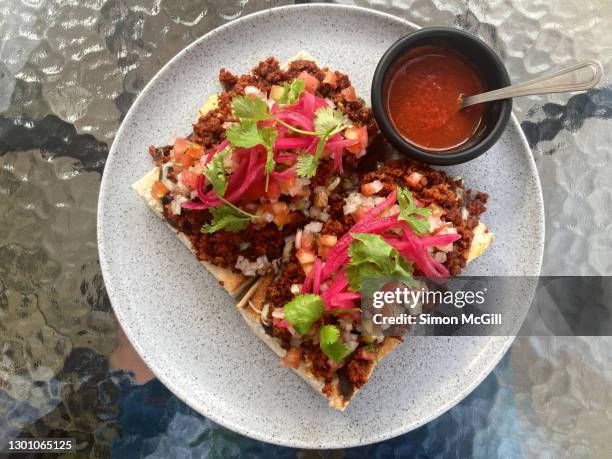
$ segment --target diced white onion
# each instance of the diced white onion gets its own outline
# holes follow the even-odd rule
[[[309,223],[304,227],[304,231],[306,231],[314,234],[316,233],[320,233],[323,227],[323,223],[317,221],[313,221]]]
[[[354,192],[349,194],[347,198],[345,198],[345,204],[343,207],[343,212],[345,215],[353,213],[363,206],[367,207],[372,208],[381,203],[386,199],[384,197],[372,196],[367,197],[362,194],[358,192]]]
[[[268,259],[265,255],[258,257],[254,262],[240,255],[236,261],[235,268],[243,272],[244,275],[249,276],[253,276],[257,274],[264,275],[268,269],[271,265]]]
[[[440,263],[445,263],[447,260],[447,256],[445,252],[441,251],[434,253],[434,259]]]
[[[336,176],[328,186],[327,188],[329,191],[333,191],[339,185],[341,181],[341,178],[338,176]]]
[[[179,215],[181,214],[182,204],[188,201],[188,199],[182,196],[176,196],[170,204],[172,212],[175,215]]]

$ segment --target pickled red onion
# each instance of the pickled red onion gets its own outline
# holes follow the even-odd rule
[[[313,280],[313,285],[312,289],[314,294],[319,294],[321,284],[322,264],[321,260],[317,257],[315,260],[312,270],[313,274],[312,278]]]
[[[202,156],[203,161],[202,162],[202,166],[206,166],[208,162],[210,162],[215,155],[219,152],[226,148],[229,144],[229,140],[224,140],[223,142],[216,146],[211,149],[207,154]]]
[[[416,236],[408,224],[404,221],[400,222],[403,233],[402,241],[397,248],[401,255],[414,262],[417,267],[434,283],[441,283],[449,277],[448,269],[442,264],[435,260],[428,251],[426,245],[424,245],[420,238]],[[390,244],[394,246],[399,243],[392,240]],[[427,238],[429,243],[434,237]],[[461,236],[459,235],[448,235],[451,236]]]
[[[338,172],[339,174],[343,175],[344,171],[343,169],[342,152],[342,148],[334,148],[332,151],[332,155],[334,163],[335,168]]]
[[[288,168],[281,172],[275,171],[271,171],[270,176],[277,180],[288,180],[292,178],[296,177],[296,172],[297,166],[295,165]]]
[[[344,148],[350,146],[352,146],[358,143],[358,140],[346,139],[339,138],[335,139],[330,139],[326,144],[326,148],[332,149],[339,148]]]
[[[309,293],[311,292],[313,281],[313,270],[311,269],[307,275],[306,274],[304,282],[302,285],[301,292],[302,294]]]
[[[284,162],[284,163],[288,162],[292,162],[296,160],[297,156],[296,154],[283,152],[285,153],[280,153],[276,156],[275,160],[278,162]]]
[[[301,113],[288,111],[281,111],[283,112],[278,112],[275,116],[279,119],[293,126],[303,130],[312,131],[314,127],[312,119],[309,118]]]
[[[312,138],[306,137],[287,137],[283,138],[278,138],[274,145],[274,150],[278,151],[279,150],[291,149],[302,148],[307,148],[312,142]]]

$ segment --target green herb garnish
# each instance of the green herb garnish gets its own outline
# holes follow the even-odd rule
[[[257,128],[257,122],[251,119],[246,119],[237,124],[233,125],[227,130],[226,137],[231,144],[236,147],[247,148],[251,148],[257,145],[262,145],[266,148],[267,154],[267,158],[265,167],[266,181],[265,189],[267,192],[270,172],[274,170],[276,164],[273,155],[273,146],[279,133],[268,126],[261,128]],[[254,111],[248,111],[249,115],[255,113]]]
[[[242,121],[251,121],[256,122],[270,119],[270,115],[268,112],[268,104],[263,100],[256,97],[239,96],[232,99],[232,110],[235,116]]]
[[[345,124],[343,113],[330,107],[321,107],[315,111],[315,131],[306,131],[295,127],[281,120],[269,112],[268,105],[262,99],[242,96],[232,99],[232,109],[235,116],[240,119],[240,123],[229,128],[226,136],[233,146],[247,148],[260,144],[266,147],[268,154],[268,159],[266,163],[266,185],[268,182],[269,174],[275,167],[272,148],[278,133],[268,126],[261,129],[257,127],[257,122],[271,119],[298,134],[310,136],[315,136],[319,138],[315,154],[302,154],[298,159],[297,176],[302,177],[311,177],[315,175],[320,157],[329,138],[347,128],[351,124]],[[303,85],[295,82],[286,88],[287,100],[297,99],[303,90]],[[271,130],[268,134],[262,133],[265,129]]]
[[[215,157],[205,166],[203,173],[211,183],[216,194],[220,197],[224,196],[228,183],[228,177],[223,165],[226,156],[231,150],[228,146],[225,149],[215,155]]]
[[[397,188],[397,197],[400,208],[400,213],[398,218],[407,222],[416,234],[424,234],[429,232],[429,223],[427,219],[423,219],[418,217],[429,217],[432,213],[431,209],[425,208],[417,208],[414,202],[414,199],[411,191],[406,188]]]
[[[312,325],[322,316],[324,309],[324,303],[319,295],[311,294],[302,294],[297,296],[284,306],[284,316],[286,321],[290,323],[297,332],[301,335],[306,334]]]
[[[299,177],[310,177],[315,176],[318,165],[318,157],[314,155],[308,154],[301,154],[297,159],[297,165],[296,172]]]
[[[267,153],[267,157],[265,167],[266,180],[265,185],[265,191],[268,191],[269,180],[270,174],[276,167],[276,163],[274,159],[274,154],[273,147],[277,137],[278,137],[278,132],[271,129],[271,127],[265,127],[260,130],[263,145],[265,146]]]
[[[222,229],[231,232],[238,232],[246,229],[250,221],[254,219],[259,219],[264,217],[252,214],[243,210],[221,197],[220,199],[225,203],[217,208],[210,208],[209,210],[213,217],[210,223],[203,225],[201,229],[201,233],[213,233]]]
[[[279,97],[279,102],[283,104],[290,105],[297,101],[304,90],[305,86],[305,82],[300,79],[296,79],[290,84],[287,82],[283,83],[283,87],[284,89],[283,94]]]
[[[411,262],[400,255],[398,251],[384,240],[382,236],[374,234],[350,233],[355,240],[350,244],[348,252],[351,261],[345,269],[349,284],[349,288],[354,291],[361,291],[366,296],[375,290],[381,283],[386,283],[392,280],[397,280],[409,286],[416,286],[420,284],[412,277],[413,267]]]
[[[297,176],[309,178],[315,176],[321,154],[323,153],[326,142],[334,135],[351,126],[344,123],[344,116],[341,111],[332,109],[331,107],[321,107],[316,110],[314,123],[316,131],[315,133],[319,138],[314,155],[308,154],[302,154],[298,159]]]
[[[323,325],[319,332],[319,337],[321,350],[331,359],[338,364],[347,356],[351,353],[350,349],[340,340],[340,333],[339,328],[333,325]]]

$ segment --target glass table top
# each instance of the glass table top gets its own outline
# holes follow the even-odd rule
[[[249,0],[172,1],[166,0],[5,0],[0,3],[0,448],[13,438],[75,437],[82,457],[317,457],[324,452],[292,450],[255,441],[220,427],[183,404],[148,372],[119,329],[103,284],[96,247],[96,209],[99,184],[110,145],[124,115],[150,78],[178,51],[213,28],[249,13],[292,2]],[[465,29],[483,38],[500,54],[514,82],[523,81],[583,59],[598,59],[606,73],[599,87],[584,93],[525,97],[514,101],[514,111],[530,144],[540,176],[546,211],[546,245],[542,272],[546,275],[581,275],[604,276],[612,275],[612,166],[612,60],[611,3],[605,0],[505,1],[378,0],[346,2],[394,14],[422,26],[446,25]],[[612,427],[612,339],[608,337],[519,337],[499,365],[472,394],[451,410],[419,429],[383,443],[328,453],[334,457],[612,457],[609,435]]]

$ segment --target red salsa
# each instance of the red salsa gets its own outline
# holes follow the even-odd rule
[[[432,46],[422,46],[412,50],[402,57],[392,68],[387,84],[387,109],[394,126],[406,140],[418,147],[428,150],[441,152],[460,146],[472,137],[482,122],[484,109],[482,104],[459,110],[460,96],[477,94],[485,91],[485,87],[475,68],[464,56],[452,49]]]

